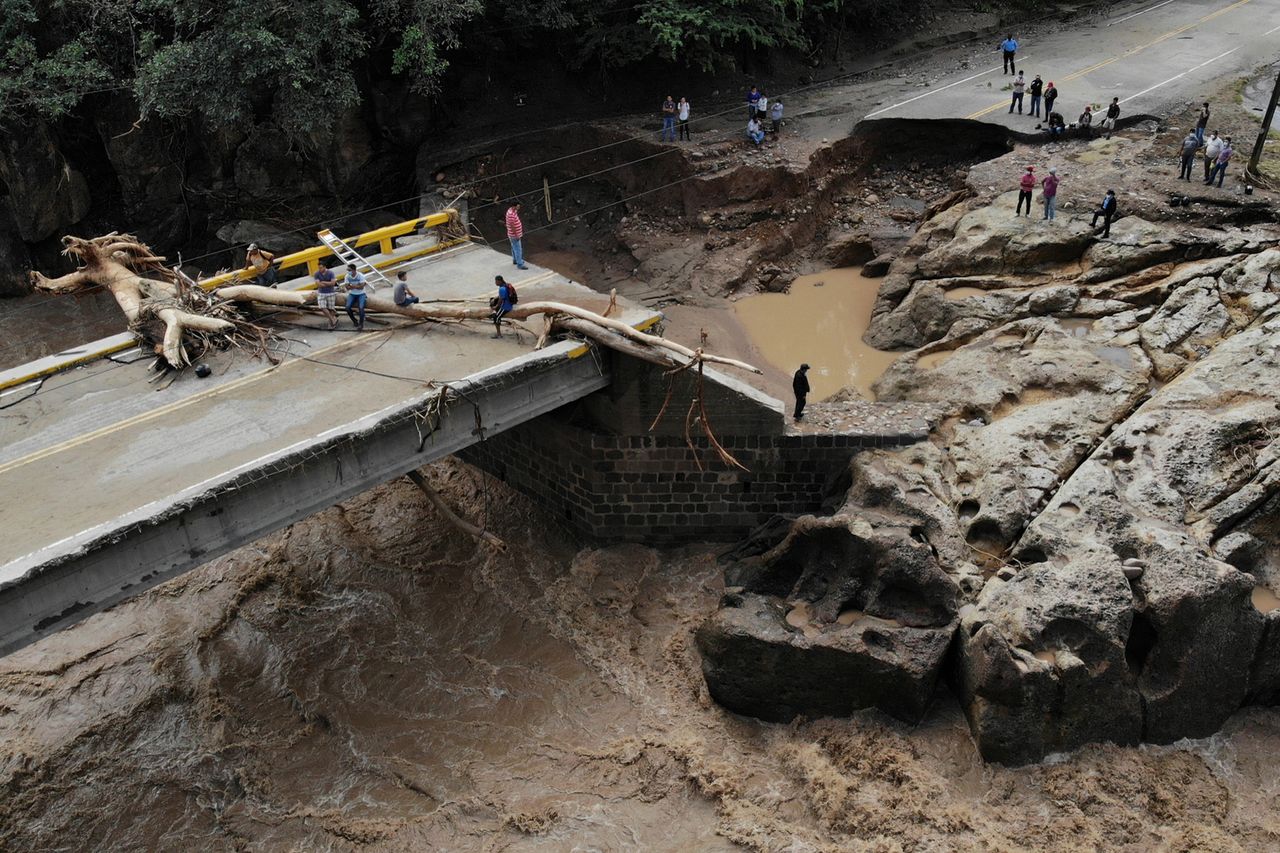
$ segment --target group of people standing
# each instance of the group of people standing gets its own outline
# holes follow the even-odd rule
[[[691,111],[691,103],[684,97],[680,97],[678,104],[669,94],[662,104],[661,113],[663,123],[660,137],[662,141],[674,142],[678,140],[692,141],[689,126]]]
[[[1003,74],[1015,76],[1011,86],[1011,97],[1008,113],[1024,114],[1024,98],[1030,95],[1030,104],[1025,113],[1034,118],[1042,118],[1046,121],[1048,134],[1054,137],[1061,136],[1068,129],[1063,114],[1053,109],[1060,93],[1053,81],[1045,83],[1040,75],[1035,75],[1029,83],[1025,77],[1025,72],[1016,68],[1016,54],[1018,43],[1011,33],[999,46],[1003,56]],[[1113,97],[1098,128],[1110,138],[1121,112],[1119,97]],[[1092,136],[1094,113],[1091,105],[1086,105],[1076,123],[1084,135]],[[1043,117],[1041,111],[1043,101]]]
[[[1223,137],[1215,130],[1206,138],[1205,133],[1210,115],[1209,102],[1204,102],[1200,111],[1195,128],[1191,129],[1180,145],[1181,168],[1179,174],[1180,179],[1190,182],[1197,153],[1203,148],[1203,182],[1206,186],[1212,185],[1216,179],[1218,188],[1222,187],[1228,165],[1234,154],[1231,137]]]
[[[1014,216],[1025,215],[1030,217],[1034,192],[1038,183],[1042,191],[1043,215],[1041,220],[1050,221],[1056,219],[1056,201],[1060,184],[1056,168],[1050,168],[1047,175],[1038,181],[1035,172],[1035,166],[1029,164],[1019,179],[1018,198]],[[1116,193],[1113,189],[1108,189],[1099,205],[1094,211],[1091,226],[1103,237],[1109,237],[1110,227],[1118,209]],[[1101,217],[1103,224],[1099,226],[1098,221]]]
[[[771,123],[771,131],[775,134],[780,133],[784,109],[782,101],[776,98],[772,100],[757,86],[752,86],[747,95],[748,119],[746,134],[749,140],[759,147],[764,141],[766,132],[764,126],[766,120]]]

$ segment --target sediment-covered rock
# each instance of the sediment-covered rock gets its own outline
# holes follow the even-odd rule
[[[804,716],[846,715],[857,708],[876,707],[903,720],[919,720],[931,697],[955,626],[958,586],[939,566],[930,545],[898,520],[879,513],[857,518],[843,513],[827,518],[803,517],[795,522],[784,540],[761,558],[739,567],[734,576],[741,585],[726,595],[721,606],[696,632],[705,677],[712,696],[726,708],[770,720],[783,721]]]

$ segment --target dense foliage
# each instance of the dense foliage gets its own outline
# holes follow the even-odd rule
[[[886,0],[499,0],[0,0],[0,116],[10,120],[27,114],[55,118],[73,108],[86,94],[132,91],[144,115],[167,117],[197,116],[212,126],[250,122],[269,114],[276,125],[291,135],[313,131],[334,106],[356,102],[362,75],[402,76],[415,93],[435,93],[453,58],[516,49],[554,50],[570,68],[615,69],[652,57],[705,71],[734,65],[745,52],[771,48],[809,49],[846,23],[862,28],[904,8]]]

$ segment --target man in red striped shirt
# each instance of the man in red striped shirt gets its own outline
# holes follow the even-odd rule
[[[523,227],[519,214],[521,203],[515,202],[507,210],[505,220],[507,234],[511,244],[513,263],[519,269],[523,270],[527,269],[523,259],[522,243]]]

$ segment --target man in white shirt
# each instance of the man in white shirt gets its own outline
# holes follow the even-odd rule
[[[691,108],[691,104],[683,96],[678,103],[678,139],[687,141],[691,141],[691,137],[689,129],[689,123]]]

